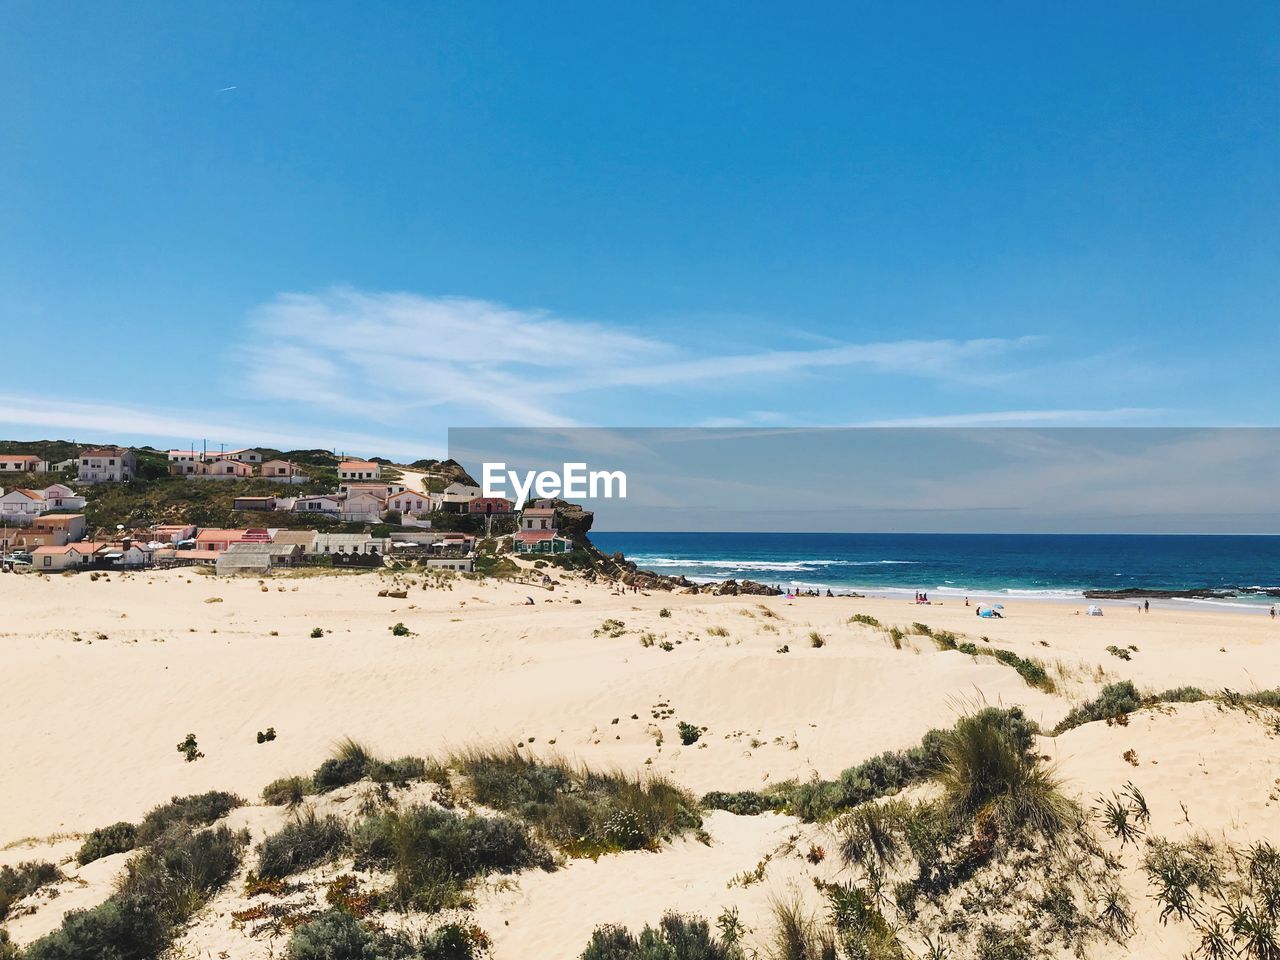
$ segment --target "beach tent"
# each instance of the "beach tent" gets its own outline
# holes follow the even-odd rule
[[[1100,606],[1096,605],[1090,605],[1086,612],[1088,616],[1103,616],[1103,612]]]

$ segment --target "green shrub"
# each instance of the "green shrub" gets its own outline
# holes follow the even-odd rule
[[[288,944],[286,955],[290,960],[364,960],[368,957],[376,957],[374,935],[349,913],[337,909],[333,909],[317,918],[296,928]]]
[[[787,797],[784,791],[792,788],[795,784],[790,784],[770,792],[763,793],[751,791],[725,792],[715,791],[705,794],[700,801],[702,808],[723,810],[739,815],[757,815],[765,812],[781,810],[787,805]]]
[[[617,772],[601,773],[569,767],[557,762],[544,763],[525,757],[513,748],[506,751],[474,751],[456,756],[452,762],[467,779],[466,788],[479,803],[516,814],[534,825],[547,840],[573,856],[592,856],[621,850],[656,849],[664,841],[702,824],[695,800],[685,791],[660,777],[642,778]]]
[[[1005,832],[1029,831],[1052,839],[1079,816],[1076,807],[1060,793],[1060,781],[1031,751],[1032,743],[1025,735],[1025,731],[1000,711],[989,708],[958,721],[954,728],[942,737],[942,764],[936,776],[945,793],[945,802],[953,813],[966,821],[985,816]]]
[[[221,791],[210,791],[202,794],[171,798],[169,803],[156,807],[146,815],[137,829],[135,839],[137,845],[147,845],[175,825],[196,826],[206,826],[227,815],[230,811],[243,805],[244,801],[236,795]]]
[[[663,607],[659,612],[659,618],[670,618],[672,615],[670,609]]]
[[[306,796],[316,793],[316,786],[310,777],[296,776],[288,776],[273,781],[262,789],[262,801],[268,805],[295,807],[302,803]]]
[[[184,739],[176,745],[176,751],[183,754],[185,762],[194,762],[206,755],[199,750],[197,740],[194,733],[188,733]]]
[[[403,622],[398,622],[389,628],[389,629],[392,634],[399,637],[414,635]]]
[[[1030,941],[1020,932],[1004,930],[993,924],[988,923],[982,926],[976,944],[976,960],[1029,960],[1037,955]]]
[[[54,863],[36,861],[21,862],[15,867],[7,865],[0,867],[0,922],[5,919],[13,903],[35,892],[42,887],[62,879],[62,874]]]
[[[493,872],[507,872],[531,866],[550,867],[551,861],[545,850],[531,837],[525,825],[509,817],[462,816],[452,811],[417,804],[402,810],[392,810],[376,814],[360,822],[353,831],[352,842],[358,869],[374,866],[394,872],[394,891],[401,908],[433,910],[462,905],[465,882],[477,876]]]
[[[1113,719],[1121,715],[1135,711],[1143,706],[1143,700],[1131,681],[1125,680],[1105,686],[1094,700],[1085,703],[1071,709],[1065,717],[1053,728],[1052,735],[1055,736],[1088,722]]]
[[[943,765],[943,743],[948,730],[931,730],[925,734],[918,746],[898,751],[887,751],[842,772],[836,781],[815,781],[794,785],[788,792],[786,807],[791,813],[807,821],[825,820],[841,811],[884,796],[895,794],[907,786],[931,778]],[[974,715],[1000,721],[1024,750],[1030,750],[1038,728],[1016,707],[1006,709],[987,707]]]
[[[864,614],[854,614],[846,621],[851,624],[857,623],[876,628],[880,628],[881,624],[878,619],[872,616]]]
[[[114,894],[94,909],[68,912],[58,930],[28,946],[23,960],[152,960],[166,950],[178,929],[233,875],[239,865],[243,842],[224,827],[193,833],[188,823],[179,821],[155,839],[149,848],[130,862]]]
[[[728,943],[713,934],[707,921],[701,918],[670,912],[663,916],[656,929],[646,925],[637,938],[624,927],[611,925],[596,928],[586,948],[580,956],[582,960],[740,960],[744,956],[736,943]]]
[[[348,844],[350,836],[347,826],[340,818],[332,814],[320,817],[309,809],[293,822],[285,825],[281,830],[265,839],[257,848],[258,861],[257,874],[263,878],[278,879],[323,863],[333,858]]]
[[[135,845],[137,829],[132,823],[121,821],[106,827],[93,830],[86,838],[76,855],[77,863],[84,865],[104,857],[132,850]]]
[[[313,775],[312,779],[317,791],[323,793],[356,782],[365,777],[373,756],[364,746],[348,737],[338,745],[333,756],[323,762]]]
[[[679,721],[677,725],[679,736],[682,744],[687,746],[696,743],[701,737],[702,733],[702,729],[693,724],[688,723],[684,721]]]
[[[324,629],[319,627],[314,627],[310,633],[310,638],[322,638],[324,635]]]
[[[367,764],[366,773],[373,781],[381,783],[391,783],[401,785],[426,778],[427,774],[427,763],[422,758],[407,756],[394,760],[386,761],[378,759],[370,760]]]
[[[1038,660],[1022,658],[1011,651],[1000,649],[995,649],[990,652],[998,661],[1008,666],[1013,667],[1029,686],[1037,687],[1047,692],[1053,692],[1054,684],[1042,664]]]
[[[287,960],[475,960],[485,953],[486,938],[478,931],[455,923],[447,924],[430,933],[416,936],[401,932],[372,932],[348,913],[335,909],[295,929],[286,951]]]
[[[1182,703],[1190,703],[1203,701],[1210,698],[1203,690],[1194,686],[1183,686],[1176,688],[1171,688],[1157,695],[1155,699],[1161,702]]]

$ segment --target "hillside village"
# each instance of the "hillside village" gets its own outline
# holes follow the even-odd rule
[[[323,450],[285,452],[267,448],[157,450],[110,445],[78,445],[62,442],[0,443],[0,522],[0,567],[8,571],[55,573],[98,569],[197,566],[225,575],[240,573],[264,574],[281,567],[314,566],[373,568],[408,562],[424,568],[469,573],[494,570],[512,555],[566,560],[585,543],[591,513],[561,502],[531,501],[519,512],[510,499],[483,496],[481,488],[456,461],[423,460],[401,466],[384,459],[358,459]],[[564,526],[566,509],[574,515]]]

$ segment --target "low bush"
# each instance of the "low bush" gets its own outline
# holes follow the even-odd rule
[[[1199,702],[1210,698],[1201,688],[1193,686],[1183,686],[1176,688],[1171,688],[1157,695],[1155,699],[1161,702],[1180,703],[1188,703]]]
[[[290,776],[277,779],[262,789],[262,799],[266,805],[295,807],[302,803],[306,796],[316,793],[316,786],[310,777],[296,776]]]
[[[54,863],[38,861],[21,862],[15,867],[7,865],[0,867],[0,922],[5,919],[13,903],[35,892],[42,887],[62,879],[62,874]]]
[[[104,857],[132,850],[135,845],[137,829],[133,823],[121,821],[106,827],[95,829],[87,836],[76,855],[77,863],[84,865]]]
[[[177,824],[192,827],[209,825],[245,803],[239,796],[222,791],[210,791],[206,793],[172,798],[169,803],[156,807],[146,815],[137,829],[135,839],[136,845],[146,845]]]
[[[778,784],[764,793],[743,792],[730,794],[712,793],[703,798],[703,806],[743,813],[757,813],[769,810],[784,810],[806,821],[827,820],[842,811],[879,798],[892,795],[910,785],[930,778],[940,770],[944,762],[943,743],[949,731],[935,729],[926,733],[919,745],[903,750],[884,752],[842,772],[835,781],[815,780],[803,783]],[[1022,749],[1030,751],[1038,730],[1034,722],[1027,719],[1019,707],[1003,708],[987,707],[974,715],[1003,723]]]
[[[313,775],[312,779],[317,791],[323,793],[358,781],[366,776],[368,766],[374,758],[366,748],[349,737],[338,744],[333,756],[323,762]]]
[[[347,846],[350,838],[349,830],[342,819],[332,814],[320,817],[309,809],[279,831],[267,837],[257,848],[258,861],[257,874],[261,878],[278,879],[323,863],[331,859]]]
[[[860,624],[876,628],[880,628],[881,624],[879,620],[872,616],[864,614],[854,614],[846,621],[850,624]]]
[[[625,926],[609,925],[597,928],[579,960],[741,960],[744,955],[736,942],[728,942],[712,933],[709,923],[704,919],[668,911],[661,919],[656,929],[646,925],[638,936],[633,936]]]
[[[429,933],[414,936],[403,932],[372,931],[347,912],[335,909],[295,929],[285,953],[287,960],[476,960],[487,953],[488,940],[481,931],[455,923],[447,924]]]
[[[30,944],[22,960],[151,960],[166,951],[177,930],[235,873],[240,861],[244,840],[223,827],[193,833],[188,823],[179,821],[161,835],[154,838],[150,848],[130,862],[114,893],[95,909],[69,911],[58,930]]]
[[[715,791],[705,794],[699,802],[704,809],[717,809],[740,815],[757,815],[765,812],[781,810],[787,806],[787,792],[794,787],[794,783],[776,786],[771,792],[759,792],[749,791],[727,792]]]
[[[456,756],[452,764],[467,778],[466,788],[479,803],[513,813],[534,825],[545,839],[572,856],[592,856],[623,850],[654,849],[674,836],[702,825],[695,800],[687,792],[661,777],[642,778],[617,772],[604,773],[572,768],[562,763],[535,761],[512,748],[506,751],[474,751]]]
[[[1110,720],[1141,708],[1145,702],[1131,681],[1125,680],[1105,686],[1096,698],[1071,709],[1065,717],[1053,729],[1050,735],[1055,736],[1086,723],[1101,720]]]
[[[510,817],[463,816],[440,808],[415,805],[402,810],[391,810],[374,815],[358,823],[351,837],[357,868],[376,867],[394,872],[394,894],[401,909],[413,908],[432,911],[463,904],[465,885],[471,878],[493,872],[508,872],[532,866],[551,867],[550,855],[530,836],[527,826]]]
[[[366,775],[375,782],[401,785],[426,778],[428,771],[427,762],[421,758],[408,756],[392,760],[371,759],[366,766]]]
[[[680,720],[677,725],[678,733],[682,744],[687,746],[696,743],[701,737],[703,730],[695,725]]]

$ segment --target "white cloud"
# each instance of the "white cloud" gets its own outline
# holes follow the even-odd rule
[[[354,400],[371,419],[394,422],[410,411],[446,411],[450,422],[489,421],[526,426],[574,426],[591,419],[589,407],[568,401],[572,395],[618,388],[634,389],[724,387],[728,381],[767,376],[775,380],[822,370],[852,368],[945,381],[991,383],[1004,376],[991,360],[1036,344],[1036,338],[909,340],[834,345],[802,350],[766,350],[693,356],[680,344],[583,320],[556,317],[545,311],[518,309],[485,300],[335,288],[320,294],[284,294],[254,311],[243,354],[255,393],[282,400],[297,399],[349,411]]]

